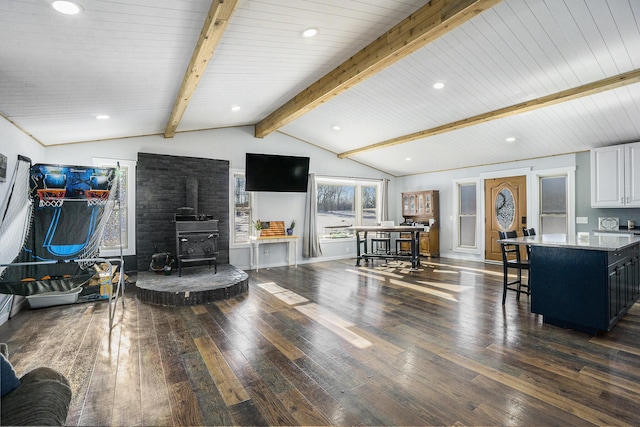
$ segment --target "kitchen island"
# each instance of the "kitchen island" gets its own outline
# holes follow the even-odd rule
[[[582,237],[560,234],[538,235],[501,240],[498,242],[509,242],[521,245],[530,245],[531,249],[530,261],[531,311],[543,316],[544,322],[593,334],[603,331],[609,331],[638,299],[640,295],[640,237],[633,235],[590,235]]]

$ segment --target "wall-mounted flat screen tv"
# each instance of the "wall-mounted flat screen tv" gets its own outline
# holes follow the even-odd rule
[[[245,186],[246,191],[283,192],[306,192],[307,188],[309,165],[309,157],[303,157],[246,153]]]

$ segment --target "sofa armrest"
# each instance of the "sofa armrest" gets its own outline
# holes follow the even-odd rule
[[[20,386],[8,394],[2,397],[1,404],[0,425],[65,425],[72,394],[68,380],[60,373],[50,368],[44,367],[39,367],[20,378]]]

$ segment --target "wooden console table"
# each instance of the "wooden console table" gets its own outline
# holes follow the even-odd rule
[[[287,244],[287,264],[291,266],[291,243],[293,243],[294,252],[293,253],[294,266],[297,267],[297,243],[300,236],[278,235],[274,236],[262,236],[258,237],[252,236],[250,237],[251,251],[251,268],[258,272],[259,270],[259,247],[264,244],[285,243]]]

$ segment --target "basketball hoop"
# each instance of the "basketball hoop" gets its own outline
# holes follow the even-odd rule
[[[91,207],[94,206],[104,206],[109,200],[110,190],[85,190],[85,194],[87,201],[87,206]]]
[[[50,207],[57,208],[63,206],[64,198],[66,193],[66,189],[61,189],[50,188],[46,189],[38,189],[37,192],[39,199],[39,207]]]

